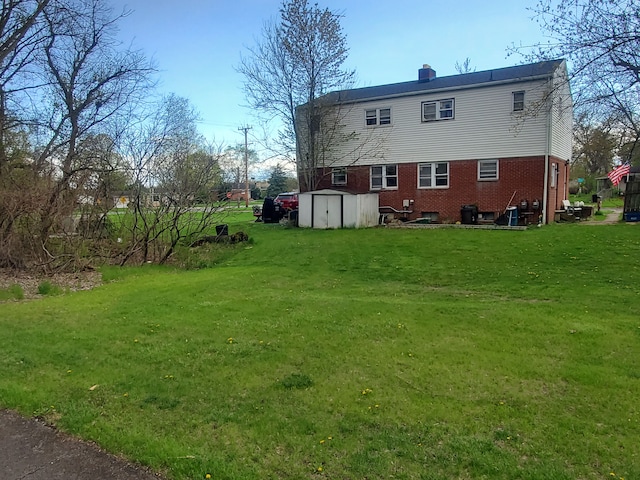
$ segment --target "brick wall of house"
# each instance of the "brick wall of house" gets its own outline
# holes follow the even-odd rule
[[[347,185],[337,186],[331,184],[330,168],[323,170],[321,174],[322,179],[318,189],[326,188],[344,190],[354,193],[378,192],[380,196],[380,207],[388,206],[398,210],[404,210],[403,200],[411,200],[410,209],[412,213],[399,215],[411,220],[422,217],[424,213],[438,213],[439,222],[452,222],[461,221],[461,206],[466,205],[476,205],[479,212],[491,212],[495,217],[504,212],[508,205],[520,206],[522,201],[528,202],[529,219],[536,222],[542,209],[534,210],[531,205],[537,199],[542,208],[544,184],[544,155],[535,157],[511,158],[499,159],[499,180],[489,181],[477,181],[477,160],[449,162],[449,187],[441,189],[418,189],[418,168],[416,163],[398,163],[398,190],[370,190],[370,166],[353,166],[347,168]],[[550,219],[552,222],[554,210],[560,208],[565,193],[555,188],[548,198]],[[561,187],[568,172],[564,162],[556,159],[549,160],[559,164],[557,185]]]

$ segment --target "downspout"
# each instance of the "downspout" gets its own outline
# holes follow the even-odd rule
[[[551,128],[552,106],[553,104],[551,95],[549,98],[549,105],[547,113],[547,126],[546,135],[545,158],[544,188],[543,195],[543,205],[542,216],[544,224],[549,224],[547,215],[548,209],[549,191],[549,164],[551,137]]]

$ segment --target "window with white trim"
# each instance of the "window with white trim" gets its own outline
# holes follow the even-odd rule
[[[418,188],[449,188],[449,162],[435,162],[433,163],[426,163],[418,164]]]
[[[517,92],[513,92],[513,111],[515,112],[520,111],[524,111],[525,92],[523,91],[515,91]]]
[[[422,121],[425,122],[441,120],[449,120],[455,117],[454,109],[455,105],[455,101],[453,98],[447,99],[427,102],[422,102]]]
[[[381,108],[379,109],[369,109],[365,110],[365,124],[368,126],[387,125],[391,124],[391,108]]]
[[[347,169],[343,167],[340,168],[333,168],[331,174],[331,181],[332,185],[347,185]]]
[[[496,180],[499,178],[498,171],[498,159],[494,159],[490,160],[478,160],[478,181]]]
[[[376,165],[370,167],[370,181],[372,190],[383,189],[396,189],[398,186],[398,172],[397,165]]]

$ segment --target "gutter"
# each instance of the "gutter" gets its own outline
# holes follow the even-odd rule
[[[547,113],[547,128],[546,135],[545,158],[545,166],[543,200],[542,216],[544,220],[544,224],[549,224],[547,214],[548,209],[549,187],[549,160],[550,154],[551,132],[551,121],[553,110],[553,98],[549,97],[549,107]]]

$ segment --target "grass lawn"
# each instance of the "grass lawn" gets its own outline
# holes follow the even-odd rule
[[[229,229],[247,231],[253,240],[221,255],[216,267],[194,271],[149,268],[105,271],[105,278],[119,278],[92,291],[0,304],[0,405],[30,416],[38,415],[64,429],[156,469],[172,479],[248,479],[569,479],[640,478],[640,227],[633,225],[555,225],[523,231],[370,229],[364,230],[315,231],[252,223],[248,213]]]

